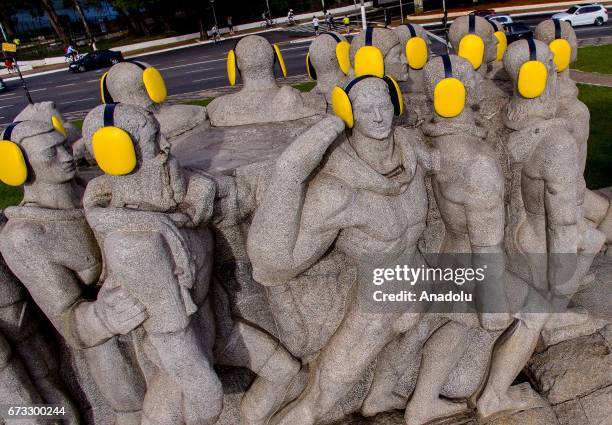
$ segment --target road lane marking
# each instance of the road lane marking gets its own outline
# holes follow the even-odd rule
[[[71,101],[67,102],[63,102],[59,103],[60,105],[71,104],[81,102],[89,101],[90,100],[94,100],[98,98],[92,97],[88,98],[87,98],[76,100]]]
[[[161,71],[171,69],[184,67],[213,62],[221,61],[225,61],[227,59],[225,58],[219,58],[221,59],[216,59],[205,61],[197,62],[188,64],[178,65],[164,68],[160,68],[157,70]]]
[[[92,82],[98,82],[101,80],[99,79],[91,79],[93,80],[88,80],[86,81],[87,83]]]
[[[48,90],[45,88],[41,88],[39,89],[29,90],[29,92],[35,92]]]
[[[16,105],[6,105],[4,106],[0,106],[0,109],[14,106]]]
[[[76,85],[76,83],[68,83],[70,84],[58,85],[60,86],[55,86],[55,88],[67,87]]]
[[[214,77],[206,78],[202,79],[192,80],[192,82],[197,82],[210,80],[219,79],[225,78],[225,76],[216,76],[218,77]]]
[[[210,70],[214,70],[216,68],[204,68],[206,69],[201,69],[190,71],[183,72],[185,73],[183,74],[188,74],[193,73],[206,71]]]

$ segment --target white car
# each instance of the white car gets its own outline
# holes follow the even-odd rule
[[[485,18],[491,21],[494,21],[499,24],[504,25],[508,24],[513,23],[513,19],[508,15],[503,15],[499,14],[501,15],[490,15]]]
[[[570,22],[571,26],[590,25],[592,24],[600,26],[608,21],[608,14],[606,8],[599,4],[584,4],[582,5],[576,5],[571,7],[565,12],[557,13],[552,16],[553,19]]]

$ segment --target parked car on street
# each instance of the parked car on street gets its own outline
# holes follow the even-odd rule
[[[112,66],[113,65],[124,60],[121,52],[119,52],[108,50],[98,50],[89,53],[79,60],[70,63],[69,68],[71,72],[83,72]]]
[[[506,15],[500,14],[499,15],[495,14],[494,15],[490,15],[485,18],[489,20],[489,21],[493,21],[501,25],[506,25],[514,22],[510,15]]]
[[[495,14],[495,10],[493,9],[478,9],[471,12],[469,13],[478,16],[484,17],[489,16]]]
[[[526,39],[533,38],[533,31],[529,26],[524,23],[520,22],[514,22],[505,25],[506,35],[508,44],[521,39]]]
[[[0,92],[4,92],[7,88],[6,84],[5,84],[1,78],[0,79]]]
[[[589,25],[593,24],[599,26],[603,25],[604,23],[608,21],[608,13],[605,7],[596,3],[591,4],[585,4],[572,6],[565,12],[557,13],[552,16],[553,19],[570,22],[571,26]]]

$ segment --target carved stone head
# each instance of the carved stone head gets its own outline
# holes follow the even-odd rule
[[[52,122],[53,117],[60,121],[67,133],[67,139],[69,144],[74,143],[80,136],[80,131],[75,128],[72,124],[64,119],[54,102],[50,101],[44,101],[27,105],[14,119],[13,122],[30,120]]]
[[[368,137],[375,139],[382,140],[388,137],[391,133],[394,114],[394,109],[387,84],[382,79],[374,78],[366,78],[355,85],[351,90],[349,95],[352,105],[355,123],[354,130]]]
[[[462,82],[466,90],[466,109],[478,103],[478,95],[476,74],[470,62],[463,58],[455,55],[449,56],[452,67],[452,76]],[[441,57],[435,57],[428,61],[424,68],[424,82],[425,92],[429,100],[433,103],[434,91],[437,84],[445,78],[445,71],[442,59]]]
[[[26,185],[35,182],[51,184],[60,184],[68,182],[74,178],[76,173],[76,167],[72,155],[65,146],[65,137],[54,130],[51,122],[39,121],[23,121],[15,126],[12,132],[11,140],[20,146],[25,158],[28,170],[28,178]]]
[[[399,38],[393,30],[388,28],[372,28],[372,46],[377,47],[383,55],[386,74],[392,77],[397,81],[406,81],[408,78],[408,70],[406,61],[402,54],[402,49]],[[351,42],[350,53],[351,62],[354,64],[355,55],[359,49],[365,45],[366,41],[366,32],[362,31],[361,33],[353,38]]]
[[[519,40],[510,44],[503,60],[505,70],[513,81],[515,96],[521,96],[518,92],[517,85],[520,71],[522,65],[530,60],[530,52],[527,40]],[[534,40],[536,51],[536,59],[545,65],[548,73],[547,86],[545,93],[550,92],[554,92],[554,85],[552,84],[555,80],[555,68],[552,53],[546,44],[538,40]]]
[[[342,41],[346,41],[345,37],[339,34],[331,35],[327,33],[323,33],[314,39],[310,45],[308,58],[311,65],[316,73],[317,85],[325,95],[336,85],[342,85],[345,76],[341,69],[337,58],[336,49],[338,42],[335,37]]]
[[[534,38],[548,45],[555,39],[555,26],[552,18],[541,22],[535,27],[534,34]],[[559,21],[561,32],[561,38],[567,40],[569,43],[571,48],[570,63],[576,62],[577,56],[577,51],[578,47],[576,33],[569,22]]]
[[[114,102],[130,104],[153,110],[157,106],[149,96],[143,81],[143,76],[144,70],[136,64],[129,62],[121,62],[111,67],[106,77],[106,87]],[[139,62],[145,65],[145,63]]]
[[[482,60],[482,64],[478,69],[486,73],[487,67],[483,65],[496,61],[497,44],[498,42],[494,34],[493,26],[485,19],[479,16],[473,16],[474,21],[474,34],[480,37],[484,43],[484,52]],[[460,45],[462,38],[470,33],[469,16],[460,16],[453,21],[449,29],[449,39],[455,52],[458,54]]]
[[[275,52],[270,42],[263,37],[256,35],[250,35],[240,39],[235,48],[237,65],[243,82],[245,87],[249,87],[249,80],[263,80],[274,81]]]
[[[401,54],[403,59],[406,60],[405,51],[405,47],[408,40],[412,37],[410,31],[406,25],[401,25],[392,29],[398,37],[400,42],[400,46],[404,48],[401,49]],[[417,24],[411,24],[415,32],[417,37],[422,37],[426,42],[429,47],[431,43],[430,39],[427,37],[425,29],[421,25]]]

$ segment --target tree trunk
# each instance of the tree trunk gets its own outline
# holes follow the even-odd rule
[[[123,22],[127,24],[129,33],[134,36],[138,36],[142,35],[139,28],[137,24],[131,15],[121,8],[114,5],[115,9],[121,18]]]
[[[76,9],[80,18],[83,23],[84,27],[88,40],[92,41],[93,39],[93,35],[91,31],[85,16],[82,10],[79,0],[73,0]]]
[[[0,20],[5,31],[8,39],[10,41],[12,40],[15,34],[15,33],[9,12],[8,14],[5,8],[0,8]]]
[[[423,0],[415,0],[414,3],[415,13],[418,14],[423,12],[424,9],[423,2],[424,4]]]
[[[59,18],[54,8],[52,0],[40,0],[41,5],[43,9],[48,17],[52,27],[64,45],[65,44],[69,44],[70,41],[68,36],[61,25]]]

